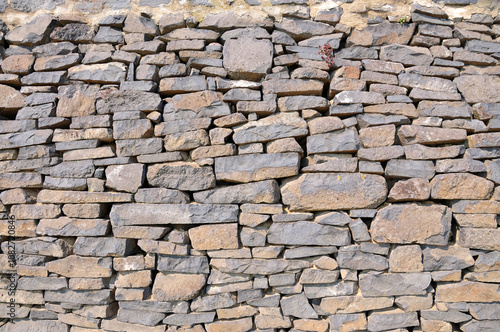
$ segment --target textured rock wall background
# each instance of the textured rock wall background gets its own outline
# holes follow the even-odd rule
[[[455,4],[442,8],[413,5],[406,24],[396,23],[402,17],[365,17],[366,28],[356,30],[341,22],[344,15],[359,14],[350,3],[316,12],[312,19],[306,6],[282,6],[282,19],[226,11],[208,14],[199,21],[182,13],[166,14],[158,19],[135,14],[104,16],[89,25],[85,17],[58,15],[56,5],[70,2],[43,2],[55,15],[36,12],[25,25],[14,26],[13,10],[30,12],[31,2],[0,2],[7,25],[0,25],[0,242],[0,315],[2,332],[167,331],[389,331],[500,331],[500,232],[496,218],[500,210],[500,22],[498,3],[475,1],[443,1]],[[9,278],[18,277],[15,297],[16,324],[9,323]],[[9,217],[14,219],[16,267],[9,267],[9,261]],[[317,52],[326,42],[334,49],[334,67],[330,68]],[[447,12],[466,12],[472,8],[490,9],[492,15],[476,13],[452,20]],[[97,2],[79,2],[80,7],[93,8]],[[101,8],[122,2],[98,2]]]

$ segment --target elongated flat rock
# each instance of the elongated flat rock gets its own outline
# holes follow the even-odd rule
[[[274,244],[297,245],[322,245],[341,246],[350,244],[351,239],[349,229],[344,227],[338,227],[318,224],[313,222],[301,221],[290,223],[273,223],[268,231],[267,238],[268,243]]]
[[[299,169],[300,155],[297,153],[276,153],[272,154],[252,154],[215,158],[215,173],[217,180],[233,182],[241,182],[245,183],[253,181],[258,181],[276,178],[290,177],[299,174]]]
[[[110,192],[91,192],[73,191],[51,190],[44,189],[40,191],[37,197],[37,201],[43,203],[118,203],[131,202],[133,195],[131,194],[120,193]]]
[[[344,210],[353,209],[374,208],[381,204],[385,199],[387,194],[387,185],[385,179],[378,175],[354,173],[310,173],[301,175],[283,184],[281,188],[282,199],[284,204],[289,205],[291,210],[317,211],[330,210]]]
[[[288,271],[299,270],[310,267],[312,264],[306,261],[298,260],[270,259],[212,259],[210,263],[211,266],[221,272],[228,273],[254,274],[263,275],[268,275]]]
[[[203,204],[123,204],[121,205],[114,205],[110,213],[110,217],[112,225],[117,226],[167,224],[203,224],[220,223],[237,222],[239,209],[237,205]]]
[[[294,137],[301,137],[308,134],[308,130],[307,123],[299,116],[289,113],[280,113],[280,114],[269,116],[257,121],[252,121],[234,130],[233,139],[236,144],[243,144],[259,142],[265,142],[281,138]]]
[[[194,200],[199,203],[226,204],[262,203],[278,203],[280,196],[279,186],[276,180],[268,180],[264,181],[222,187],[194,193],[193,196]]]
[[[371,225],[371,234],[374,241],[380,243],[398,243],[402,244],[417,243],[421,244],[446,245],[450,235],[452,214],[450,209],[443,205],[434,204],[430,205],[406,204],[393,204],[378,211],[376,216]]]
[[[430,285],[431,279],[431,273],[384,273],[386,274],[373,275],[369,274],[361,275],[359,281],[359,286],[364,297],[394,296],[407,295],[424,295],[427,293],[426,288]]]

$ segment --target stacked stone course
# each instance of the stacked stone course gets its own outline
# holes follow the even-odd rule
[[[341,9],[324,10],[311,19],[300,12],[275,20],[227,11],[208,14],[198,23],[186,21],[182,13],[168,14],[158,21],[134,13],[104,17],[96,27],[74,17],[55,18],[52,14],[39,14],[30,23],[9,29],[0,23],[0,281],[0,318],[9,319],[8,279],[14,274],[19,276],[15,298],[16,324],[4,321],[0,331],[79,332],[102,331],[158,332],[277,331],[376,331],[467,332],[500,330],[500,231],[497,220],[500,204],[500,16],[476,14],[469,19],[452,21],[441,8],[414,5],[408,24],[373,18],[362,31],[340,23]],[[16,268],[9,267],[9,216],[15,219]],[[319,48],[328,43],[334,50],[333,69],[320,57]]]

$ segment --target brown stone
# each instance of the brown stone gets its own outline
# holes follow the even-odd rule
[[[428,199],[430,195],[430,185],[428,179],[418,178],[414,178],[404,181],[400,181],[396,182],[390,191],[388,196],[388,200],[393,202],[400,201],[423,201]]]
[[[468,248],[486,250],[500,250],[500,229],[476,228],[460,228],[457,235],[457,242],[460,246]]]
[[[3,98],[0,98],[0,110],[16,110],[21,108],[25,106],[24,100],[24,96],[17,90],[11,87],[6,85],[0,84],[0,94]]]
[[[412,243],[442,245],[447,245],[450,234],[452,213],[450,209],[446,206],[435,204],[428,205],[408,204],[394,204],[379,210],[371,225],[371,234],[374,241],[381,243],[394,243],[407,244]]]
[[[359,137],[364,147],[367,148],[387,146],[393,145],[395,140],[396,128],[394,124],[388,125],[378,126],[360,129],[359,133]]]
[[[211,225],[204,225],[189,229],[189,235],[192,247],[197,250],[208,250],[231,249],[238,249],[238,225],[234,223],[229,224]]]
[[[451,173],[447,174],[441,174],[434,177],[430,184],[431,186],[431,197],[434,199],[489,199],[493,192],[494,183],[484,178],[467,173]]]
[[[223,64],[231,79],[243,79],[247,80],[258,81],[271,69],[272,63],[273,45],[269,40],[252,38],[253,37],[244,37],[240,38],[227,40],[223,49]]]
[[[104,277],[110,277],[112,274],[112,259],[109,257],[84,257],[72,255],[65,258],[48,262],[46,265],[49,272],[57,273],[62,276],[70,278],[79,277],[95,278]]]
[[[422,256],[422,252],[420,246],[416,245],[409,245],[407,246],[398,246],[393,249],[390,254],[389,259],[389,272],[423,272]]]
[[[205,285],[206,277],[204,274],[167,274],[159,272],[156,277],[152,291],[154,300],[159,301],[182,301],[194,299]]]
[[[4,59],[1,64],[1,67],[4,73],[9,74],[13,74],[24,75],[29,74],[32,70],[33,64],[35,60],[34,56],[30,54],[22,54],[20,55],[12,55]]]
[[[488,303],[500,301],[500,286],[497,284],[482,283],[478,282],[462,281],[463,282],[438,285],[436,289],[436,301],[443,302],[481,302]]]
[[[449,143],[462,143],[467,137],[467,133],[465,129],[458,129],[438,128],[410,125],[402,125],[398,131],[398,136],[402,145],[419,144],[429,145]]]
[[[325,210],[375,208],[385,200],[387,193],[387,188],[385,179],[378,175],[354,173],[308,173],[289,180],[285,181],[281,188],[283,203],[290,206],[290,210],[320,211]]]

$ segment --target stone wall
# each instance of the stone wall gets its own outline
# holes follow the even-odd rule
[[[368,16],[371,2],[365,2],[366,11],[355,11],[356,2],[314,11],[296,1],[272,1],[268,8],[280,7],[281,19],[262,10],[241,15],[234,11],[207,14],[200,18],[180,12],[165,15],[163,4],[151,15],[100,15],[98,22],[64,12],[70,1],[44,1],[44,8],[57,14],[31,13],[31,1],[0,1],[2,15],[0,57],[0,272],[1,332],[168,331],[198,332],[235,331],[386,331],[500,331],[500,232],[496,218],[500,210],[500,24],[497,2],[448,0],[436,7],[401,4],[408,22],[397,23],[404,15]],[[133,4],[124,0],[74,3],[74,9],[119,6],[128,11]],[[363,29],[355,30],[342,17],[364,16]],[[333,50],[332,67],[317,52],[327,43]],[[459,11],[478,11],[457,19]],[[30,21],[15,27],[16,20],[25,17]],[[150,6],[164,2],[140,0]],[[16,324],[6,321],[14,311]]]

